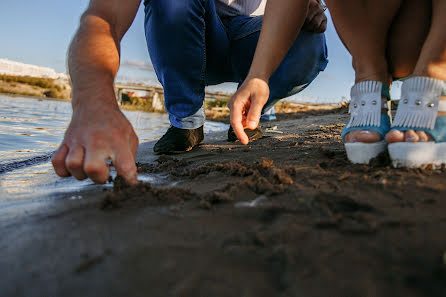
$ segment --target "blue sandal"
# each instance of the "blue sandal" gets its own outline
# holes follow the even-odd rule
[[[387,148],[387,144],[384,139],[385,135],[389,132],[391,123],[390,104],[390,97],[389,86],[377,81],[366,81],[355,84],[351,90],[351,100],[349,110],[351,117],[344,129],[342,135],[348,159],[353,163],[358,164],[368,164],[372,158],[377,156]],[[355,130],[372,130],[376,131],[382,136],[383,140],[375,143],[364,143],[360,142],[350,143],[345,143],[344,139],[346,134]],[[382,109],[386,109],[387,113],[382,115]],[[388,99],[383,101],[383,97]]]
[[[446,112],[446,101],[441,101],[441,96],[446,96],[446,83],[440,80],[424,77],[414,77],[405,81],[402,86],[401,97],[392,129],[403,131],[413,130],[424,131],[432,136],[435,141],[413,143],[409,142],[401,142],[389,144],[389,153],[393,163],[394,167],[402,167],[417,168],[429,165],[433,165],[436,168],[446,164],[446,116],[437,116],[437,112]]]

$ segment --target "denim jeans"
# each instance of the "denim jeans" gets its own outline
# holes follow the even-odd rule
[[[177,128],[194,129],[203,125],[205,120],[203,104],[205,93],[205,86],[227,82],[242,83],[249,71],[259,37],[263,17],[238,16],[221,20],[216,11],[214,0],[145,0],[145,31],[149,53],[158,78],[164,88],[165,102],[171,124]],[[311,83],[320,72],[324,70],[327,64],[327,50],[324,34],[317,34],[302,30],[284,59],[269,81],[270,97],[264,108],[265,112],[282,98],[298,93]]]

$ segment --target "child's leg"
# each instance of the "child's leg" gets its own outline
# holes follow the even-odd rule
[[[355,70],[355,79],[356,83],[367,81],[379,81],[388,85],[391,81],[391,76],[389,72],[389,66],[387,61],[386,50],[388,46],[387,38],[389,31],[394,19],[397,14],[403,0],[327,0],[326,2],[329,8],[338,33],[340,37],[351,54],[353,58],[353,66]],[[360,142],[371,143],[380,141],[382,137],[378,132],[369,130],[354,130],[345,135],[345,142]]]
[[[431,1],[405,0],[401,6],[398,13],[392,24],[388,37],[388,43],[387,54],[389,65],[389,70],[393,78],[403,78],[412,75],[418,61],[424,43],[429,33],[431,24],[432,6]]]
[[[446,82],[446,35],[444,31],[446,27],[446,20],[443,15],[446,10],[446,1],[442,0],[432,0],[432,18],[429,33],[424,43],[417,63],[413,72],[413,76],[417,76],[428,77],[438,79]],[[387,134],[386,139],[388,143],[409,141],[410,142],[427,141],[432,139],[430,135],[422,131],[417,131],[411,130],[404,132],[393,130]],[[446,113],[439,113],[438,116],[446,116]],[[441,100],[446,100],[444,95]],[[411,32],[410,26],[407,30]]]

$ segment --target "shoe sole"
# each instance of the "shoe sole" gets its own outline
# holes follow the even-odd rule
[[[185,149],[186,150],[174,151],[156,152],[153,153],[156,155],[174,155],[183,153],[188,152],[194,149],[195,148],[200,146],[200,145],[204,143],[202,142],[194,146],[191,146]]]
[[[393,143],[388,145],[389,154],[393,165],[396,168],[403,167],[414,168],[418,168],[431,165],[435,168],[440,168],[444,164],[446,164],[446,143],[424,142],[415,143],[399,142],[397,143]]]
[[[384,141],[373,143],[346,143],[344,144],[346,151],[348,159],[354,164],[369,164],[370,160],[378,156],[381,152],[385,151],[387,147],[387,143]]]

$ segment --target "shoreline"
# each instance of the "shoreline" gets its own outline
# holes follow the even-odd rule
[[[329,113],[335,110],[346,110],[347,104],[343,103],[329,103],[317,104],[309,102],[299,102],[287,101],[284,98],[276,107],[276,113],[279,121],[284,119],[300,117],[303,114],[316,114],[320,111]],[[207,120],[229,124],[229,109],[225,107],[223,108],[209,108],[205,110]],[[12,98],[17,97],[21,97],[29,99],[35,99],[40,101],[45,100],[61,101],[66,102],[71,102],[71,99],[66,99],[45,97],[41,97],[32,95],[28,95],[5,93],[0,93],[0,95]],[[148,113],[164,114],[167,112],[148,111],[143,108],[138,108],[137,106],[129,105],[119,105],[121,110],[132,111],[136,111]]]
[[[368,296],[372,291],[375,296],[439,297],[446,295],[446,245],[445,186],[446,171],[393,169],[385,155],[375,160],[371,166],[353,165],[347,161],[340,136],[343,125],[348,116],[344,109],[330,111],[306,111],[265,125],[283,133],[266,133],[267,137],[245,146],[225,141],[225,133],[206,135],[204,144],[188,153],[169,156],[156,156],[151,153],[153,142],[141,144],[138,153],[139,171],[147,175],[162,174],[173,182],[159,186],[143,183],[129,189],[115,182],[114,189],[99,187],[77,193],[82,199],[70,199],[72,193],[42,200],[40,208],[22,206],[21,210],[0,215],[0,244],[4,261],[0,261],[0,271],[8,271],[0,281],[0,287],[5,295],[110,296],[241,296]]]
[[[27,99],[42,101],[46,100],[51,101],[72,102],[71,101],[71,99],[52,98],[50,97],[42,97],[31,95],[20,94],[4,93],[0,92],[0,95],[6,97],[12,98],[19,97]]]

